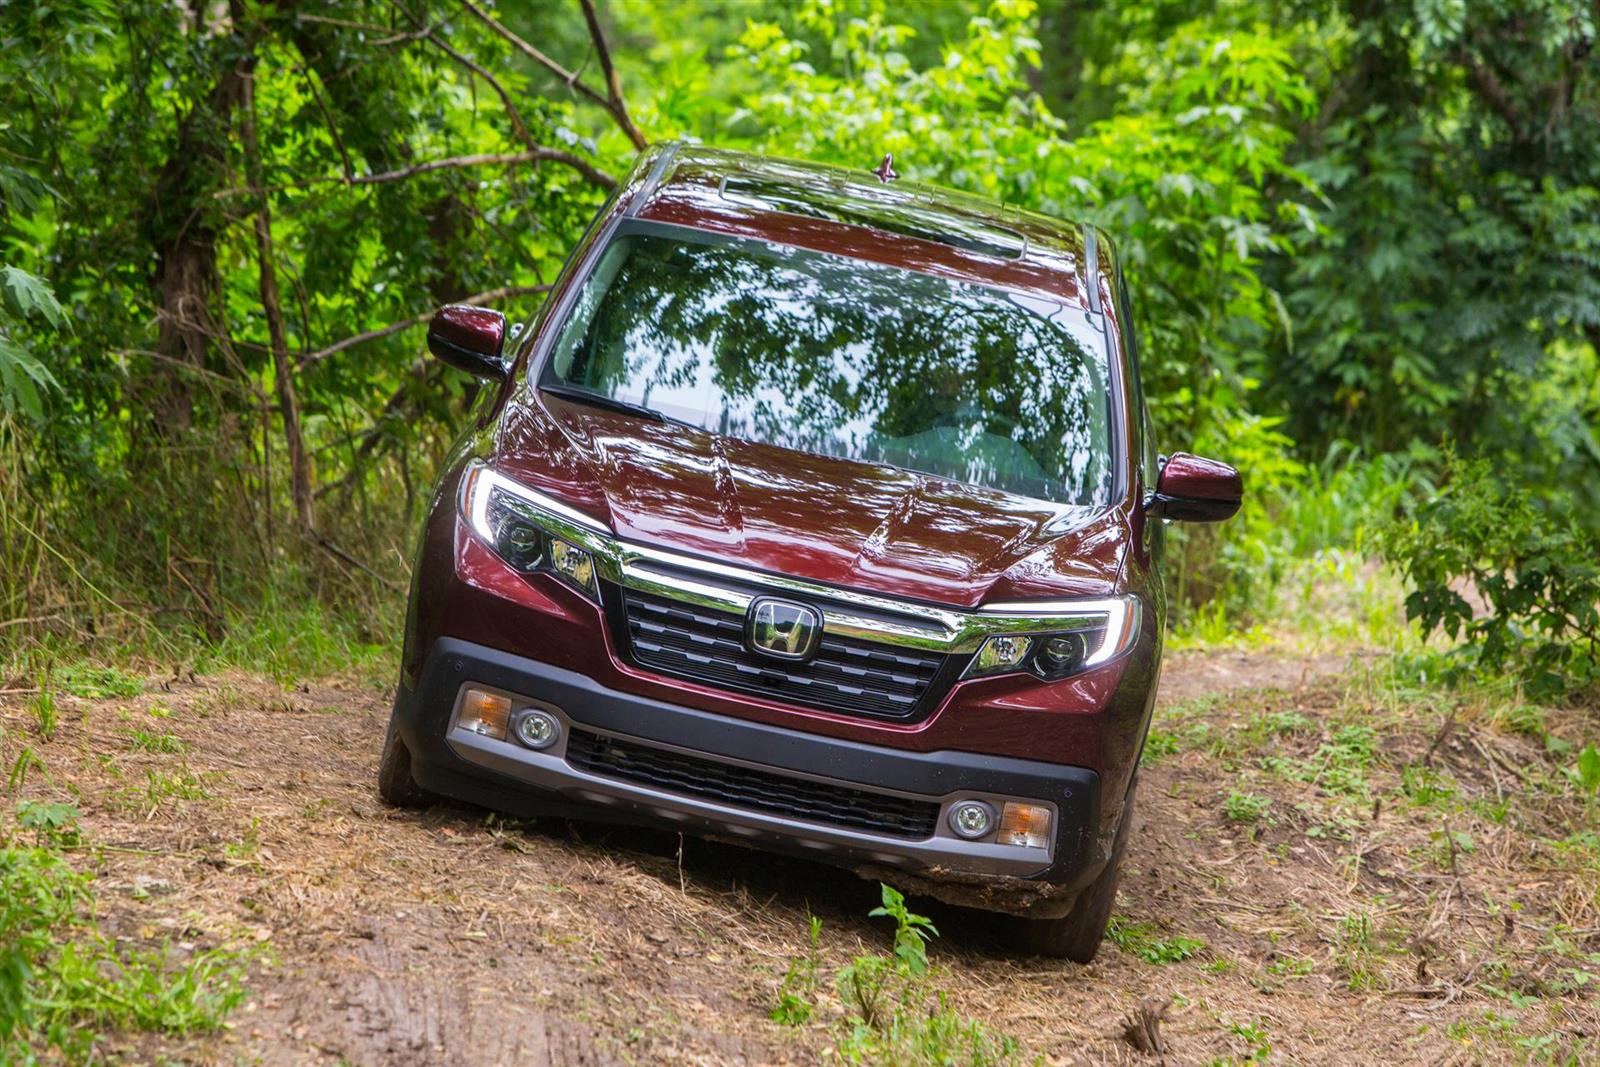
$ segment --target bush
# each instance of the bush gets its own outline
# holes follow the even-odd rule
[[[1464,462],[1448,457],[1444,489],[1417,507],[1411,517],[1391,525],[1384,538],[1385,555],[1401,570],[1411,590],[1406,601],[1407,618],[1420,622],[1426,635],[1439,630],[1458,643],[1464,659],[1484,671],[1516,673],[1534,698],[1595,697],[1600,679],[1600,572],[1595,531],[1583,529],[1568,498],[1552,498],[1536,503],[1524,494],[1506,491],[1494,477],[1487,461]],[[1466,596],[1473,592],[1484,601],[1479,612]]]

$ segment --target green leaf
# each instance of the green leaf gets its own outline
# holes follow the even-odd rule
[[[1600,788],[1600,751],[1591,743],[1584,748],[1577,759],[1577,780],[1584,790],[1592,792]]]
[[[64,314],[52,291],[44,280],[17,267],[6,265],[0,268],[0,291],[7,307],[19,316],[26,317],[38,312],[53,326],[61,326],[64,321]]]

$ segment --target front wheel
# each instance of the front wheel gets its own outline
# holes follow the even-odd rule
[[[433,799],[432,795],[417,784],[411,772],[411,757],[391,717],[380,759],[377,784],[380,797],[387,804],[394,807],[417,807],[425,805]]]
[[[1109,860],[1100,875],[1082,891],[1070,912],[1060,918],[1040,919],[1015,918],[1011,920],[1010,931],[1015,948],[1025,953],[1054,958],[1065,958],[1081,964],[1088,964],[1096,955],[1105,933],[1113,910],[1123,856],[1132,833],[1136,784],[1128,793],[1122,818]]]

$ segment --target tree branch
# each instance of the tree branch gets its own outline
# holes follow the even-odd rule
[[[400,181],[422,174],[447,169],[462,169],[487,165],[511,165],[528,162],[547,161],[560,163],[575,170],[592,183],[608,190],[615,188],[617,180],[575,154],[552,148],[536,147],[514,154],[477,154],[429,161],[377,174],[347,176],[335,175],[307,178],[261,190],[266,193],[275,193],[290,189],[332,184],[342,184],[350,186],[369,185]],[[256,191],[248,188],[233,188],[213,194],[219,199],[251,194]]]
[[[606,79],[608,96],[612,106],[612,113],[619,126],[640,151],[648,145],[642,134],[633,123],[626,107],[618,74],[613,64],[609,48],[605,38],[593,0],[580,0],[581,5],[602,71]]]
[[[299,363],[299,368],[303,369],[356,345],[386,337],[429,321],[432,317],[432,312],[410,318],[349,337],[303,357]],[[535,293],[547,292],[552,286],[546,284],[526,286],[508,286],[481,292],[457,302],[472,305],[483,305],[496,300]]]
[[[1525,140],[1521,115],[1504,84],[1495,73],[1482,63],[1463,46],[1456,53],[1457,62],[1463,67],[1476,94],[1497,114],[1508,124],[1515,140],[1520,142]]]
[[[630,118],[620,92],[620,84],[611,65],[610,56],[590,0],[582,0],[586,19],[603,69],[608,78],[608,93],[602,93],[581,80],[577,72],[569,70],[525,40],[496,19],[472,0],[461,0],[463,6],[493,31],[513,45],[518,50],[556,76],[570,89],[589,99],[604,109],[639,150],[647,148],[647,142]]]
[[[434,30],[430,29],[424,37],[473,74],[485,81],[500,98],[517,139],[531,148],[538,147],[509,92],[488,70],[444,41]]]

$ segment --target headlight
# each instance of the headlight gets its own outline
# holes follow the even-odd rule
[[[1138,601],[1130,596],[1096,601],[1006,605],[986,609],[986,613],[1017,617],[1018,627],[1026,626],[1032,632],[995,634],[986,639],[964,674],[967,678],[1026,670],[1045,680],[1061,679],[1113,660],[1131,648],[1138,634]],[[1024,616],[1037,611],[1035,618]]]
[[[578,512],[560,513],[536,494],[486,467],[472,466],[465,477],[462,495],[462,512],[473,532],[510,566],[524,573],[550,573],[591,598],[596,597],[595,568],[591,552],[558,535],[586,524],[597,525],[594,520]]]

